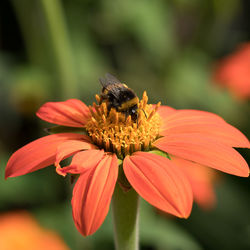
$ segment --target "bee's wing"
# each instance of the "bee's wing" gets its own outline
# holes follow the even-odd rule
[[[105,78],[99,78],[99,80],[102,86],[105,88],[109,85],[112,84],[120,83],[120,82],[117,78],[112,75],[108,73],[106,73],[105,76]]]
[[[119,80],[114,76],[109,73],[106,73],[105,76],[107,80],[108,83],[111,84],[121,83],[121,81]]]
[[[107,79],[103,78],[99,78],[99,80],[100,82],[104,89],[105,88],[111,83],[108,83]]]

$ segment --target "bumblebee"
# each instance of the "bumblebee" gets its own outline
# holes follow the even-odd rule
[[[107,103],[107,107],[109,112],[111,108],[115,108],[118,112],[124,113],[126,117],[130,115],[132,120],[135,122],[137,120],[138,116],[138,106],[139,100],[137,96],[132,89],[128,88],[129,87],[125,84],[120,82],[117,78],[112,75],[108,73],[107,73],[104,78],[99,79],[102,86],[102,92],[100,96],[100,103],[105,102]]]

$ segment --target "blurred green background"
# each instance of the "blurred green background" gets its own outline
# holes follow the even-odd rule
[[[56,230],[72,250],[113,249],[111,216],[109,215],[100,229],[92,236],[84,238],[76,231],[72,221],[70,203],[72,187],[69,180],[57,175],[53,167],[24,176],[4,181],[4,169],[10,154],[27,143],[46,134],[42,129],[49,125],[39,120],[35,115],[36,110],[46,101],[62,101],[68,98],[78,98],[88,104],[92,104],[95,94],[101,90],[98,78],[109,72],[128,84],[140,97],[145,89],[151,103],[161,102],[176,108],[192,108],[210,111],[219,114],[230,123],[238,128],[250,138],[250,100],[236,100],[227,90],[218,88],[212,81],[213,67],[220,58],[231,53],[239,44],[250,40],[250,1],[228,0],[134,0],[118,1],[106,0],[100,1],[80,0],[1,0],[0,5],[0,165],[0,212],[22,209],[32,212],[43,226]],[[186,220],[162,217],[150,206],[143,202],[141,212],[140,246],[142,250],[231,249],[250,249],[250,209],[249,180],[221,174],[216,186],[217,205],[213,210],[205,211],[195,204],[191,216]],[[250,163],[250,154],[245,150],[239,151]]]

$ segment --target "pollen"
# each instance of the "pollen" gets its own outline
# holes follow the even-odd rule
[[[159,137],[159,130],[161,123],[161,119],[158,113],[156,112],[160,105],[160,102],[156,105],[148,104],[148,98],[146,92],[144,92],[143,96],[138,105],[138,111],[137,120],[135,121],[125,114],[117,111],[112,107],[109,111],[106,102],[100,103],[100,97],[96,95],[97,104],[93,103],[89,108],[91,115],[85,127],[94,144],[96,144],[99,148],[103,148],[107,152],[115,152],[119,158],[123,159],[126,155],[131,154],[136,151],[149,151],[152,143]]]

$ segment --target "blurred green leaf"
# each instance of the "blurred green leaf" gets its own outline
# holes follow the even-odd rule
[[[147,244],[152,246],[156,246],[157,249],[163,249],[196,250],[202,249],[192,236],[182,228],[175,223],[175,218],[168,215],[158,214],[153,210],[151,206],[142,200],[141,204],[140,213],[140,231],[141,241],[143,244]]]
[[[209,56],[201,52],[195,50],[191,50],[184,53],[172,63],[172,65],[166,77],[165,83],[166,89],[166,93],[168,97],[168,101],[180,108],[195,108],[202,109],[216,113],[222,116],[231,123],[233,118],[238,121],[244,122],[245,118],[245,110],[241,108],[240,104],[233,100],[226,90],[219,89],[212,81],[212,75],[211,71],[212,69]]]
[[[34,114],[42,103],[50,96],[49,87],[51,83],[51,79],[48,74],[44,71],[37,67],[33,67],[32,65],[24,65],[15,68],[12,72],[10,79],[11,84],[9,98],[10,103],[20,112],[26,114]]]
[[[224,249],[228,250],[235,249],[250,249],[250,232],[249,227],[250,217],[249,213],[250,199],[248,189],[245,190],[238,184],[244,182],[249,185],[249,180],[243,178],[224,176],[226,178],[217,186],[217,204],[216,208],[208,212],[204,212],[196,207],[192,213],[191,217],[188,221],[184,221],[183,225],[201,241],[206,245],[208,249]]]
[[[2,180],[0,182],[0,209],[6,209],[9,207],[25,207],[43,205],[50,203],[55,203],[59,201],[64,195],[63,183],[64,179],[55,173],[54,167],[49,168],[49,167],[33,173],[22,176],[11,178],[4,180],[4,173],[5,167],[7,163],[7,156],[2,151],[1,155],[0,172],[0,176]]]
[[[120,24],[123,29],[132,32],[134,36],[138,41],[143,49],[145,49],[145,52],[152,56],[151,60],[158,60],[163,59],[173,53],[176,48],[175,44],[176,44],[173,27],[173,18],[170,5],[168,5],[166,1],[159,0],[155,1],[145,1],[135,0],[121,1],[122,0],[114,2],[115,1],[104,1],[105,12],[112,16],[109,19],[116,20],[118,24]],[[110,8],[114,11],[109,12]]]

